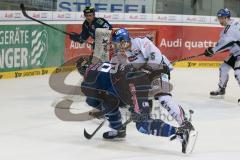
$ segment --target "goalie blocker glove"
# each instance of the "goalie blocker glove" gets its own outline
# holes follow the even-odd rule
[[[204,55],[208,57],[212,57],[214,55],[213,48],[214,47],[210,47],[206,49],[204,53]]]

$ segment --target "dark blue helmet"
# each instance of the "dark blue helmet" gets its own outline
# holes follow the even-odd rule
[[[220,9],[217,13],[217,17],[226,17],[230,18],[231,16],[230,10],[229,10],[226,8],[222,9]]]
[[[84,10],[83,9],[84,14],[91,13],[95,13],[95,8],[94,8],[90,6],[86,6]]]
[[[112,37],[112,41],[115,42],[119,42],[123,40],[127,42],[131,41],[130,40],[129,33],[126,29],[122,28],[121,28],[117,30],[113,33]]]

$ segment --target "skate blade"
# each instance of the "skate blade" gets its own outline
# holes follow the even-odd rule
[[[189,137],[188,145],[187,146],[185,155],[186,154],[191,154],[193,151],[195,147],[196,142],[198,135],[198,131],[194,130],[190,132]]]
[[[126,138],[125,137],[121,138],[107,139],[103,138],[104,141],[113,142],[117,142],[126,141]]]
[[[219,95],[213,96],[215,95],[210,95],[210,98],[215,99],[224,99],[226,97],[223,95]]]

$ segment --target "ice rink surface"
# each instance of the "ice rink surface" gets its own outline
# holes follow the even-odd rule
[[[111,142],[102,140],[102,133],[108,129],[107,124],[90,140],[85,139],[83,135],[83,129],[85,128],[90,132],[97,127],[96,121],[78,122],[67,122],[59,120],[54,113],[54,109],[51,104],[55,98],[63,96],[50,88],[48,82],[49,76],[43,76],[31,77],[7,80],[0,80],[0,160],[102,160],[190,160],[239,160],[240,154],[240,105],[237,104],[237,99],[240,98],[240,89],[234,77],[233,72],[230,72],[230,79],[227,89],[227,93],[224,100],[210,99],[209,94],[210,91],[217,88],[218,76],[218,69],[175,69],[172,73],[172,84],[174,84],[174,89],[173,93],[175,100],[181,104],[186,110],[190,108],[194,110],[193,123],[199,132],[198,139],[193,154],[189,155],[182,155],[181,150],[180,141],[171,142],[166,138],[143,135],[136,130],[133,123],[128,126],[127,131],[127,136],[125,141]],[[71,83],[76,83],[80,77],[75,73],[71,75]],[[78,103],[83,107],[88,107],[83,103]]]

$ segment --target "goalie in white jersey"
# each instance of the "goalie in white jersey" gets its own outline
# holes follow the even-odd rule
[[[219,52],[228,51],[230,52],[230,54],[224,61],[220,68],[220,73],[218,86],[219,86],[218,90],[210,92],[210,95],[215,97],[218,96],[222,97],[225,93],[225,89],[227,85],[229,77],[229,74],[228,74],[231,69],[234,69],[235,77],[238,82],[239,86],[240,84],[240,22],[235,20],[230,19],[231,13],[230,15],[230,11],[226,8],[224,9],[220,9],[217,13],[218,20],[221,25],[225,27],[224,28],[220,34],[220,38],[216,46],[214,47],[210,47],[205,51],[205,55],[210,57]]]
[[[115,52],[117,55],[113,57],[113,61],[117,60],[119,56],[123,58],[125,57],[128,64],[130,64],[138,70],[145,70],[150,73],[156,73],[152,77],[157,77],[161,80],[159,86],[163,87],[164,92],[158,93],[153,97],[159,101],[160,105],[164,107],[177,122],[181,126],[185,125],[189,127],[189,131],[193,128],[192,124],[186,119],[184,111],[182,107],[173,101],[170,90],[167,86],[160,86],[165,82],[169,82],[170,77],[170,72],[173,68],[169,60],[165,56],[161,54],[160,50],[147,38],[130,38],[127,29],[121,28],[113,33],[112,40],[114,44],[115,48]]]

